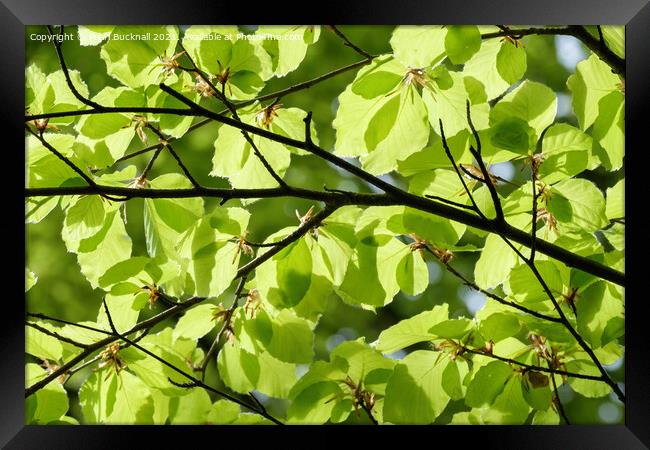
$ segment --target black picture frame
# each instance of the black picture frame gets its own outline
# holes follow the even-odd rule
[[[650,7],[647,0],[572,0],[520,0],[441,2],[372,0],[356,1],[332,0],[308,3],[268,2],[257,5],[246,2],[203,1],[61,0],[46,2],[35,0],[2,0],[0,7],[0,33],[2,53],[0,74],[2,94],[0,105],[1,128],[5,143],[0,164],[5,189],[3,201],[6,216],[0,226],[5,245],[5,286],[0,331],[0,445],[13,449],[36,448],[133,448],[136,442],[146,442],[148,447],[161,448],[197,445],[204,437],[215,445],[231,444],[230,439],[245,443],[263,433],[266,441],[291,448],[321,443],[335,445],[373,445],[391,434],[406,445],[440,445],[446,441],[463,447],[541,449],[634,449],[650,447],[650,361],[645,309],[647,294],[643,296],[645,247],[643,211],[647,189],[644,185],[648,148],[646,137],[650,71]],[[500,426],[392,427],[249,427],[245,428],[186,426],[24,426],[24,305],[20,300],[24,271],[6,245],[19,242],[17,236],[24,236],[23,205],[24,172],[16,169],[24,163],[24,67],[25,25],[62,24],[155,24],[212,23],[235,24],[257,23],[280,24],[458,24],[626,24],[626,148],[626,200],[636,207],[627,209],[631,217],[626,226],[627,251],[626,256],[626,350],[625,365],[626,387],[625,425],[575,426]],[[26,250],[18,245],[18,252]]]

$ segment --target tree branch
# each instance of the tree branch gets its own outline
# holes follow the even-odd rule
[[[233,302],[229,309],[225,312],[223,323],[214,340],[204,358],[200,366],[200,371],[202,374],[202,380],[204,380],[206,368],[213,354],[215,358],[218,356],[218,345],[223,335],[230,326],[232,315],[237,307],[240,296],[246,281],[247,275],[242,276],[235,291]]]
[[[166,147],[192,185],[197,189],[201,189],[202,187],[195,179],[191,174],[178,155],[174,150],[171,145],[168,138],[163,135],[159,130],[147,123],[147,127],[151,130],[160,138],[162,146]]]
[[[97,350],[108,345],[119,338],[106,331],[96,329],[95,331],[101,331],[109,336],[92,344],[88,344],[87,348],[64,364],[58,369],[54,371],[42,379],[25,389],[25,399],[45,386],[59,376],[63,374]],[[193,297],[183,302],[178,304],[149,319],[143,321],[137,324],[128,331],[123,334],[128,335],[138,331],[148,329],[168,318],[180,313],[206,299],[202,297]],[[43,318],[48,316],[29,312],[28,316]],[[79,324],[70,323],[74,325],[79,326]]]
[[[113,332],[114,339],[120,339],[130,345],[160,362],[180,374],[189,379],[197,387],[201,387],[242,406],[250,410],[259,414],[277,424],[282,425],[280,421],[268,414],[265,410],[261,410],[256,407],[249,404],[238,398],[216,389],[206,384],[174,365],[164,359],[121,334],[117,331],[113,323],[111,315],[105,300],[103,303],[106,314]],[[171,383],[178,385],[170,379]]]
[[[387,206],[396,205],[407,206],[461,223],[481,230],[500,233],[518,243],[526,246],[530,246],[530,234],[508,224],[496,224],[489,220],[483,220],[475,214],[441,203],[407,193],[401,196],[381,194],[368,194],[351,192],[344,194],[337,192],[324,192],[292,187],[288,189],[277,188],[247,189],[194,188],[184,189],[143,189],[109,186],[98,186],[94,187],[81,186],[77,187],[25,188],[25,198],[46,196],[73,195],[93,195],[108,194],[134,198],[176,198],[213,197],[227,199],[294,197],[327,202],[331,201],[338,202],[342,205],[373,206]],[[536,247],[538,251],[567,265],[602,278],[622,286],[625,286],[625,275],[612,268],[601,264],[591,259],[575,254],[544,240],[536,238]]]
[[[565,371],[558,369],[551,369],[546,367],[526,364],[513,359],[500,356],[477,349],[473,349],[463,346],[461,346],[466,352],[489,357],[495,359],[511,364],[523,367],[527,370],[531,370],[570,377],[574,378],[605,382],[605,380],[600,376],[589,375]]]
[[[567,27],[545,28],[529,28],[512,30],[508,29],[496,32],[486,33],[481,35],[482,39],[486,39],[509,36],[516,37],[521,37],[529,35],[566,35],[574,37],[579,40],[593,52],[602,60],[611,67],[614,72],[625,78],[625,74],[626,64],[625,59],[621,58],[612,51],[601,41],[593,36],[582,26],[565,26]]]
[[[26,322],[26,326],[28,326],[37,330],[44,334],[48,335],[55,338],[60,341],[65,342],[77,347],[86,349],[89,345],[78,342],[74,340],[61,335],[57,333],[47,329],[41,326],[36,323],[30,322]]]
[[[326,26],[345,42],[345,45],[351,48],[358,53],[364,57],[368,60],[373,60],[374,56],[352,43],[337,27],[333,25]]]
[[[487,185],[490,194],[495,208],[496,217],[496,221],[500,222],[504,222],[504,215],[496,188],[482,158],[481,149],[481,142],[478,134],[474,126],[471,117],[470,102],[468,98],[466,102],[466,114],[468,123],[476,143],[476,148],[470,144],[470,151],[477,162],[484,178],[483,182]]]

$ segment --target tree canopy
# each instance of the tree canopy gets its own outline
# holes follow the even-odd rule
[[[25,126],[26,164],[26,422],[33,424],[519,424],[622,423],[624,402],[624,124],[625,70],[623,26],[219,26],[113,26],[27,27]]]

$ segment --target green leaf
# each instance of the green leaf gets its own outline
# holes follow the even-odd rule
[[[532,425],[560,425],[560,420],[559,415],[554,409],[550,408],[545,411],[536,411],[533,417]]]
[[[100,55],[106,64],[107,73],[128,87],[134,88],[156,84],[161,81],[160,74],[155,65],[160,62],[159,58],[164,56],[173,57],[178,37],[178,28],[174,26],[140,26],[136,28],[125,26],[119,26],[114,28],[106,43],[102,47]],[[155,39],[151,37],[163,35],[165,39]]]
[[[220,352],[218,358],[218,367],[221,378],[225,384],[236,392],[245,393],[255,389],[264,394],[275,397],[286,397],[291,387],[295,382],[295,365],[283,362],[274,358],[266,352],[255,355],[244,350],[236,343],[226,343]]]
[[[599,100],[598,107],[598,115],[593,125],[594,149],[594,153],[600,160],[603,166],[609,170],[615,170],[621,168],[623,163],[625,138],[624,131],[624,94],[620,92],[611,92]]]
[[[480,407],[487,404],[492,404],[496,398],[504,389],[508,381],[513,377],[514,373],[507,364],[500,361],[493,361],[478,370],[468,387],[465,402],[469,407]]]
[[[463,70],[463,74],[471,76],[478,80],[483,84],[489,101],[499,96],[522,77],[526,71],[526,51],[522,48],[515,48],[512,44],[495,39],[490,39],[482,42],[480,48],[464,66]]]
[[[508,276],[512,267],[516,264],[518,257],[497,234],[491,234],[487,236],[484,247],[474,269],[474,275],[476,284],[482,288],[487,289],[498,286],[504,282]]]
[[[144,199],[144,221],[147,252],[152,257],[164,257],[174,260],[180,260],[179,248],[174,244],[180,241],[181,235],[193,226],[204,213],[203,200],[199,198],[190,198],[186,199]],[[191,188],[191,183],[181,175],[169,173],[156,178],[150,181],[150,188],[165,189]]]
[[[226,94],[232,99],[239,100],[253,98],[264,85],[264,81],[272,75],[272,62],[271,57],[264,49],[261,42],[244,39],[240,39],[241,34],[235,26],[212,26],[194,25],[185,30],[182,43],[184,47],[192,58],[201,69],[210,74],[224,74],[227,70],[229,77],[227,82]]]
[[[444,56],[447,31],[444,26],[398,26],[393,32],[390,42],[395,58],[405,65],[416,68],[423,68],[432,66]]]
[[[357,77],[357,78],[352,85],[352,91],[353,93],[366,99],[372,99],[391,92],[402,81],[403,76],[395,72],[378,70],[376,71],[371,71],[368,75]]]
[[[189,309],[178,321],[173,331],[174,339],[183,338],[197,340],[211,331],[215,326],[214,314],[215,306],[210,304],[202,304]]]
[[[80,198],[71,206],[66,210],[64,224],[62,231],[63,238],[67,246],[69,251],[77,251],[80,241],[91,237],[100,231],[104,225],[106,210],[104,205],[105,200],[98,196],[85,196]]]
[[[570,76],[567,81],[567,86],[573,95],[572,100],[573,109],[578,119],[581,129],[585,130],[594,123],[599,114],[599,105],[602,98],[619,89],[620,81],[619,77],[612,72],[609,66],[593,53],[590,57],[578,63],[576,69],[576,73]]]
[[[191,243],[191,253],[188,258],[190,261],[188,266],[189,272],[193,274],[196,286],[197,296],[217,297],[229,287],[236,275],[240,256],[239,250],[236,244],[220,237],[218,231],[210,227],[208,218],[203,218],[196,226]]]
[[[599,398],[608,395],[612,390],[610,386],[604,382],[592,380],[570,377],[568,383],[574,391],[588,398]],[[589,375],[599,376],[601,375],[599,371],[592,361],[584,360],[573,360],[571,361],[567,361],[565,365],[567,371]]]
[[[606,190],[606,215],[608,219],[625,218],[624,195],[624,187],[625,183],[622,179],[612,187]]]
[[[406,251],[406,246],[396,239],[386,236],[376,236],[370,235],[360,240],[355,248],[355,254],[350,262],[342,284],[335,290],[343,300],[349,303],[376,306],[383,306],[390,302],[400,289],[396,277],[396,268],[400,261],[400,252]]]
[[[170,425],[191,424],[204,424],[207,420],[208,414],[211,412],[212,406],[210,398],[206,390],[202,389],[191,389],[187,394],[179,397],[175,397],[170,400],[169,411]]]
[[[463,64],[468,60],[478,51],[481,46],[481,36],[478,27],[465,25],[463,26],[448,26],[448,30],[445,39],[445,48],[447,55],[453,64]]]
[[[422,257],[417,252],[408,252],[399,262],[396,269],[397,282],[401,290],[410,295],[417,295],[423,292],[428,287],[429,281],[428,268]]]
[[[94,46],[99,44],[109,37],[111,33],[115,26],[84,26],[78,25],[78,32],[79,42],[81,46]]]
[[[452,400],[459,400],[463,398],[466,391],[466,387],[464,384],[464,380],[469,371],[469,364],[461,359],[457,358],[454,360],[450,360],[444,370],[443,370],[441,383],[444,390]]]
[[[471,320],[464,318],[459,319],[452,319],[443,321],[434,325],[428,332],[432,334],[437,338],[456,339],[460,339],[466,335],[472,328],[473,324]]]
[[[74,96],[67,83],[66,77],[61,69],[46,75],[41,70],[35,63],[26,68],[26,104],[29,114],[36,114],[85,109],[86,105]],[[82,96],[88,97],[88,89],[78,70],[69,70],[68,72],[74,86]],[[68,125],[74,121],[75,117],[62,117],[60,118],[51,118],[47,123],[51,125]]]
[[[524,374],[522,379],[523,395],[527,403],[533,408],[537,410],[548,410],[552,403],[552,392],[550,387],[551,383],[548,376],[539,372],[535,372],[529,371]]]
[[[512,376],[506,383],[502,393],[497,396],[492,405],[488,408],[484,408],[480,413],[482,421],[487,424],[523,424],[529,415],[530,407],[524,398],[521,380],[520,376]]]
[[[277,183],[256,155],[252,147],[243,137],[239,129],[225,125],[221,125],[218,136],[214,144],[215,151],[212,161],[212,167],[211,176],[227,177],[234,188],[275,187]],[[289,166],[291,157],[287,148],[282,144],[253,134],[251,138],[261,154],[278,175],[282,177]],[[254,124],[254,114],[240,115],[241,120],[246,123]]]
[[[593,232],[606,226],[609,222],[605,214],[605,200],[601,191],[591,181],[573,178],[562,181],[552,186],[552,195],[547,204],[547,210],[554,215],[558,222],[558,230],[560,234],[569,231]]]
[[[535,147],[535,137],[534,130],[522,119],[515,117],[507,117],[495,125],[491,130],[491,143],[496,147],[508,150],[516,153],[525,154]]]
[[[63,355],[63,349],[61,343],[56,337],[46,334],[41,331],[29,326],[25,326],[25,353],[32,355],[40,359],[44,360],[59,361]],[[56,328],[49,324],[44,322],[36,321],[35,323],[41,327],[54,332],[58,331]]]
[[[37,282],[38,281],[38,277],[31,271],[26,267],[25,270],[25,292],[29,291]]]
[[[601,25],[601,30],[606,43],[608,48],[621,58],[625,58],[625,26]]]
[[[111,373],[107,376],[108,368],[102,371],[92,373],[79,390],[79,399],[84,417],[87,423],[110,424],[121,424],[136,423],[143,424],[152,423],[153,417],[153,401],[149,389],[139,378],[124,370],[117,375]]]
[[[280,308],[287,308],[297,305],[303,298],[310,287],[312,272],[312,257],[310,249],[305,239],[299,239],[276,254],[266,263],[258,268],[256,274],[257,285],[261,295],[273,305]],[[273,242],[273,238],[269,238],[269,242]]]
[[[432,422],[445,409],[450,397],[444,390],[440,389],[443,378],[443,373],[448,363],[447,358],[439,358],[440,354],[435,352],[418,350],[408,355],[396,365],[387,385],[383,412],[384,420],[393,423],[427,424]]]
[[[504,285],[504,291],[510,295],[515,301],[523,303],[533,303],[548,300],[548,296],[536,277],[530,268],[527,264],[520,264],[513,269],[508,280]],[[558,298],[560,293],[564,291],[564,285],[568,283],[568,271],[562,271],[553,261],[547,260],[545,261],[536,261],[535,265],[542,278],[551,291],[556,293],[553,295]]]
[[[501,46],[496,58],[496,67],[499,74],[502,79],[511,85],[517,82],[525,73],[527,66],[526,53],[524,48],[505,41]]]
[[[127,280],[131,280],[136,281],[136,277],[144,276],[144,269],[151,260],[146,257],[138,256],[140,257],[133,257],[118,263],[108,269],[98,280],[99,286],[103,288],[109,288],[114,285]],[[137,281],[142,285],[142,281],[138,280]]]
[[[521,119],[534,129],[537,137],[539,137],[545,128],[551,124],[555,118],[557,110],[557,99],[555,93],[549,88],[541,83],[525,80],[516,88],[503,97],[493,108],[490,114],[490,124],[493,125],[498,123],[511,117],[515,117]]]
[[[365,146],[370,153],[360,159],[364,168],[377,176],[398,168],[396,162],[404,159],[425,146],[429,136],[429,129],[426,119],[426,111],[421,98],[417,93],[415,89],[410,87],[401,88],[398,95],[393,96],[376,111],[368,123],[364,136]]]
[[[561,123],[550,126],[544,136],[542,144],[542,154],[544,159],[539,169],[540,178],[547,184],[551,184],[569,178],[578,174],[588,168],[590,157],[590,150],[592,146],[592,140],[590,136],[567,124]]]
[[[234,422],[240,414],[240,407],[236,403],[226,400],[218,400],[212,405],[207,417],[207,422],[214,424],[226,424]]]
[[[28,424],[46,424],[59,419],[68,411],[69,405],[68,395],[62,384],[55,380],[48,384],[26,399],[25,408],[25,422]],[[33,363],[28,363],[25,367],[25,385],[30,386],[44,378],[48,373],[46,370]]]
[[[618,332],[612,333],[610,326],[618,328],[618,323],[624,316],[624,305],[622,301],[614,296],[609,287],[603,282],[599,282],[589,286],[584,291],[579,292],[579,296],[576,301],[577,319],[577,328],[581,336],[594,348],[603,347],[613,339],[617,338],[624,331],[619,329]]]
[[[290,72],[296,69],[304,59],[310,44],[314,44],[318,40],[320,33],[320,26],[260,26],[255,33],[256,36],[265,37],[261,40],[264,48],[271,56],[273,63],[273,67],[274,75],[278,77],[284,77]]]
[[[448,319],[448,304],[436,305],[431,311],[424,311],[408,319],[403,320],[396,324],[382,331],[379,336],[378,341],[375,348],[385,354],[389,354],[419,342],[423,342],[432,340],[436,336],[430,332],[431,326],[444,321]]]
[[[480,320],[479,325],[480,334],[488,340],[492,340],[494,342],[498,342],[508,337],[516,335],[521,328],[521,325],[517,317],[511,313],[504,312],[492,314],[485,318],[477,316]]]
[[[278,359],[285,362],[296,363],[308,363],[312,361],[314,355],[313,346],[314,335],[306,320],[297,317],[289,310],[281,310],[278,315],[271,320],[272,326],[272,335],[265,347],[269,354]]]
[[[485,96],[481,96],[480,102],[469,95],[476,87],[473,81],[456,72],[447,72],[452,84],[446,85],[432,83],[430,89],[426,87],[421,95],[427,110],[429,122],[437,134],[440,134],[440,128],[439,121],[442,120],[446,139],[452,137],[465,130],[469,130],[469,125],[467,119],[467,101],[471,102],[471,119],[476,130],[482,130],[488,126],[489,105]],[[441,68],[441,73],[447,70]]]
[[[111,293],[107,294],[104,298],[111,314],[114,326],[120,331],[125,331],[131,328],[137,323],[141,307],[137,304],[132,292],[129,292],[125,295],[119,295]],[[110,329],[110,323],[103,307],[98,310],[97,324],[104,329]]]
[[[70,183],[81,185],[86,183],[68,165],[57,157],[48,149],[35,137],[30,135],[26,138],[27,168],[27,187],[55,187]],[[63,155],[69,158],[73,163],[76,162],[72,149],[75,140],[74,136],[66,134],[56,134],[44,133],[43,138]]]
[[[77,258],[83,274],[93,287],[98,287],[99,278],[111,267],[117,263],[125,260],[131,256],[132,243],[130,237],[126,232],[124,223],[120,215],[116,211],[106,215],[102,229],[96,234],[79,242]]]
[[[25,199],[25,224],[35,224],[40,222],[51,213],[59,203],[59,197],[31,197]]]
[[[338,358],[344,359],[347,363],[347,374],[354,382],[358,384],[359,380],[364,380],[367,388],[371,384],[372,378],[382,372],[392,369],[395,363],[394,361],[383,357],[380,352],[369,347],[365,342],[365,338],[362,337],[354,341],[348,341],[344,342],[331,351],[330,358],[332,361]],[[379,394],[383,394],[383,388],[380,386],[376,386],[372,389]],[[386,378],[385,376],[382,381],[380,384],[385,384]]]

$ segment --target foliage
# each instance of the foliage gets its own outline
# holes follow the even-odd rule
[[[392,423],[553,424],[590,421],[573,413],[570,398],[625,401],[612,367],[624,354],[624,124],[624,74],[607,63],[623,58],[623,34],[619,28],[509,28],[502,26],[399,26],[387,35],[380,54],[370,55],[334,26],[261,26],[254,30],[228,26],[78,27],[78,44],[54,40],[46,63],[31,62],[26,68],[26,221],[30,230],[55,229],[71,258],[65,267],[82,277],[87,300],[80,311],[49,314],[47,277],[57,269],[42,266],[28,248],[25,286],[28,314],[26,329],[26,422],[36,424],[112,423],[151,424]],[[579,37],[593,32],[604,37],[565,79],[563,98],[533,71],[537,49],[555,33]],[[328,42],[345,44],[364,59],[304,83],[315,65],[309,55]],[[309,106],[322,81],[348,75],[336,93],[334,117]],[[366,314],[369,330],[324,350],[324,339],[357,314]],[[461,283],[487,297],[482,307],[471,312],[450,296]],[[98,64],[91,74],[65,61],[73,51],[92,52]],[[498,175],[504,165],[521,168],[514,184]],[[219,126],[198,146],[194,131],[211,124]],[[455,280],[448,289],[436,288],[436,270]],[[420,300],[405,314],[393,314],[410,299]],[[568,94],[573,113],[559,113]],[[72,306],[82,291],[66,290]],[[295,210],[298,219],[277,218]],[[303,92],[307,102],[292,101]]]

